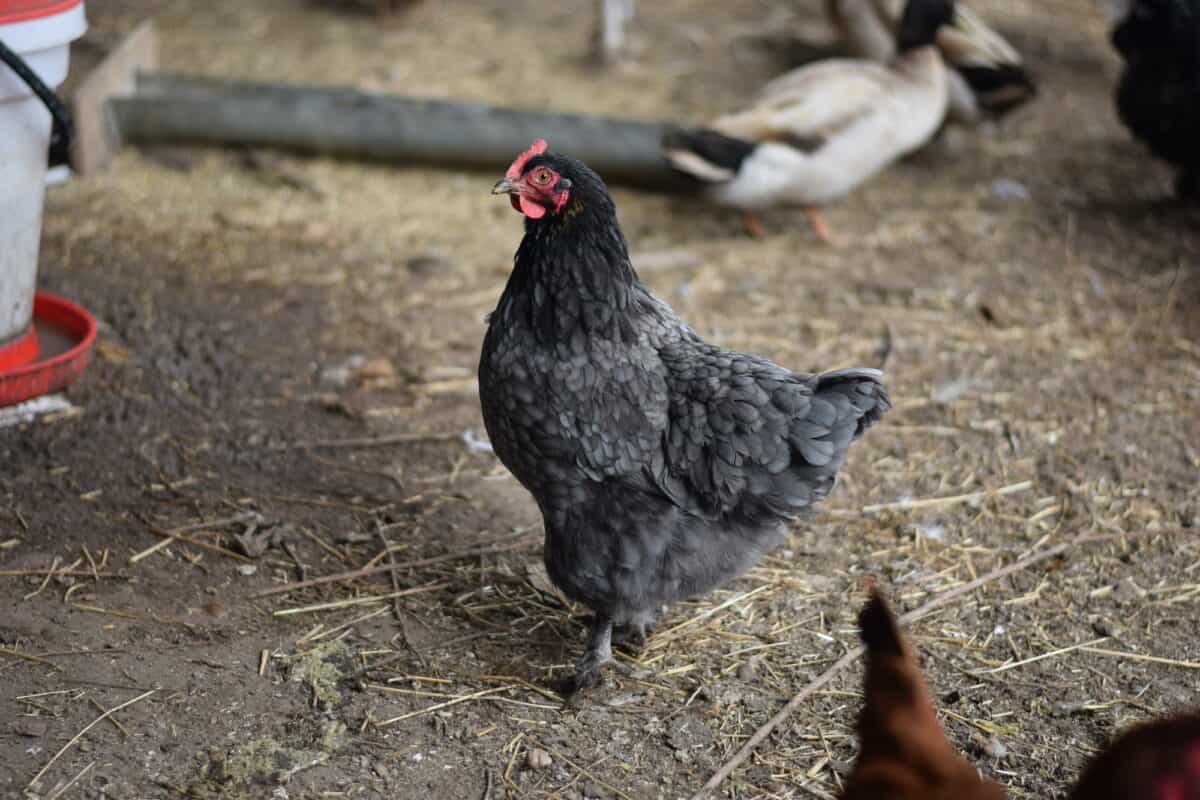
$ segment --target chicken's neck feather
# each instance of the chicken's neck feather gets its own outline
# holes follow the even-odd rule
[[[590,337],[626,341],[637,338],[631,317],[637,312],[640,285],[629,258],[627,243],[617,223],[611,200],[585,205],[581,199],[574,198],[561,214],[527,221],[525,235],[516,254],[514,267],[498,309],[499,313],[526,323],[539,339],[549,342],[581,332]]]

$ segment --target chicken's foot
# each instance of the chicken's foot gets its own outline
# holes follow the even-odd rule
[[[564,694],[571,695],[600,683],[601,667],[613,661],[611,648],[613,628],[613,620],[609,615],[597,613],[592,620],[586,651],[577,662],[574,676],[568,680]]]
[[[576,672],[574,678],[575,690],[590,688],[599,682],[601,668],[613,660],[611,647],[613,627],[613,619],[608,615],[597,613],[592,620],[586,651],[576,664]]]
[[[612,640],[613,645],[620,646],[632,652],[640,651],[645,645],[647,638],[646,624],[640,623],[628,623],[616,624],[613,629]]]

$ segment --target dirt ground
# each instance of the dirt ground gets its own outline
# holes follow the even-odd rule
[[[501,290],[522,226],[507,204],[487,193],[497,174],[407,169],[278,155],[175,148],[123,152],[112,171],[49,190],[40,287],[84,302],[102,322],[95,362],[67,395],[75,410],[0,431],[0,789],[2,797],[545,798],[687,798],[789,698],[854,645],[864,576],[876,576],[902,610],[1034,551],[1089,533],[1119,534],[983,586],[913,626],[945,727],[958,748],[1017,797],[1061,797],[1087,756],[1129,722],[1200,705],[1200,541],[1200,216],[1163,202],[1172,178],[1116,122],[1110,99],[1117,70],[1101,14],[1088,1],[991,3],[978,4],[1024,51],[1042,86],[1036,102],[985,131],[955,130],[827,212],[846,248],[821,246],[797,211],[766,214],[767,238],[748,239],[736,216],[685,199],[615,192],[642,277],[707,337],[806,370],[885,362],[896,410],[856,447],[829,504],[743,580],[671,609],[641,653],[578,707],[565,708],[551,688],[582,648],[585,614],[560,602],[540,571],[540,522],[533,503],[485,450],[473,376],[485,318]],[[586,63],[591,2],[428,0],[384,18],[288,0],[147,3],[91,3],[92,31],[77,53],[102,53],[149,11],[158,12],[166,68],[194,73],[314,82],[526,106],[695,120],[729,107],[793,61],[797,41],[829,39],[818,0],[669,0],[641,3],[630,61],[604,73]],[[721,788],[738,799],[834,796],[853,755],[860,672],[851,667],[803,704]],[[289,583],[387,562],[407,564],[396,571],[264,595]],[[104,710],[131,704],[73,739]]]

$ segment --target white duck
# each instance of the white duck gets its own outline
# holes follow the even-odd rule
[[[834,239],[817,208],[853,189],[892,162],[926,143],[940,126],[947,108],[947,71],[934,42],[938,31],[954,19],[954,0],[909,0],[896,32],[897,55],[886,65],[864,60],[834,58],[802,67],[767,83],[754,105],[741,112],[720,117],[704,129],[672,129],[663,136],[664,157],[678,170],[702,182],[713,202],[745,210],[749,232],[760,236],[763,228],[752,213],[772,206],[798,204],[807,209],[818,237],[831,244]]]
[[[949,75],[949,119],[971,126],[987,116],[998,116],[1030,100],[1036,93],[1035,85],[1024,67],[1020,54],[1002,37],[988,26],[970,9],[958,3],[954,21],[940,30],[936,42],[945,60],[952,69]],[[904,0],[826,0],[827,9],[842,41],[851,55],[882,63],[890,62],[897,53],[895,31],[904,8]]]

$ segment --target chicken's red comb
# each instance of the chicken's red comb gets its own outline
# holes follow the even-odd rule
[[[510,179],[515,179],[520,177],[523,168],[526,162],[531,158],[545,152],[548,146],[545,140],[540,138],[533,141],[530,147],[516,158],[512,163],[506,173],[506,177]]]

